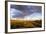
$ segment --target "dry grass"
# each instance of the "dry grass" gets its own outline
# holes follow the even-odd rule
[[[42,21],[40,20],[30,21],[18,20],[11,20],[11,29],[20,28],[30,28],[41,27],[41,25]]]

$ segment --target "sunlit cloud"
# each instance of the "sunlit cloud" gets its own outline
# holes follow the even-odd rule
[[[39,13],[34,13],[31,15],[30,15],[23,17],[27,20],[38,20],[43,19],[41,17],[43,16]]]
[[[11,13],[10,11],[11,17],[11,18],[15,18],[18,17],[23,14],[21,11],[13,8],[11,8]]]
[[[20,5],[11,5],[11,9],[10,7],[11,11],[10,9],[11,18],[22,18],[21,21],[22,19],[27,20],[38,20],[43,18],[41,18],[42,16],[41,6],[32,6]]]

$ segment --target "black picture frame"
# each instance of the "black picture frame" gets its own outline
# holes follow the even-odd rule
[[[45,31],[45,3],[41,2],[33,2],[21,1],[5,1],[5,33],[19,33],[30,32],[38,32]],[[28,31],[16,32],[8,32],[8,25],[7,27],[8,23],[7,25],[8,21],[8,12],[7,7],[8,9],[7,5],[8,7],[8,2],[17,2],[28,3],[33,3],[40,4],[44,4],[44,30],[40,30],[32,31]]]

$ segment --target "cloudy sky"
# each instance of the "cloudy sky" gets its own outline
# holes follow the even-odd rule
[[[31,19],[41,19],[42,15],[41,7],[42,8],[41,6],[37,6],[25,5],[11,5],[10,9],[11,17],[12,18],[20,18]]]

